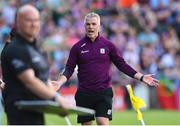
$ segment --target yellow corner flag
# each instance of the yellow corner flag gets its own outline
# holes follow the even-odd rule
[[[143,119],[142,114],[140,110],[140,108],[145,107],[145,103],[144,102],[141,98],[134,96],[133,91],[131,85],[127,85],[126,87],[128,91],[130,98],[131,103],[133,107],[137,114],[137,119],[141,121],[142,125],[145,126]]]

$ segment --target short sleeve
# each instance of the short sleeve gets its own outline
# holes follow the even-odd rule
[[[14,51],[11,51],[7,52],[7,63],[8,63],[11,70],[12,71],[17,75],[30,68],[30,65],[31,59],[30,59],[28,54],[26,50],[18,50]]]

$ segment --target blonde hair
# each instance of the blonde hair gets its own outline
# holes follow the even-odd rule
[[[100,25],[100,17],[97,13],[91,12],[92,13],[88,13],[85,17],[84,20],[84,24],[85,24],[87,19],[90,18],[94,17],[97,18],[98,22],[98,25]]]

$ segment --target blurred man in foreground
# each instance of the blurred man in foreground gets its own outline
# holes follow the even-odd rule
[[[38,113],[31,111],[21,110],[17,109],[14,103],[19,100],[42,100],[40,99],[54,100],[60,104],[62,108],[68,109],[71,105],[69,102],[53,90],[47,86],[48,72],[48,64],[46,59],[42,53],[36,45],[36,38],[39,32],[40,28],[40,17],[39,13],[37,9],[31,5],[25,5],[20,7],[17,13],[16,26],[16,34],[13,40],[5,49],[1,56],[3,79],[5,83],[5,87],[3,91],[3,95],[5,106],[5,111],[7,116],[8,124],[11,125],[21,125],[19,124],[28,125],[42,125],[45,123],[43,113]]]

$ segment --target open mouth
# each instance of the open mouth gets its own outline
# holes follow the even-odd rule
[[[88,30],[88,31],[89,34],[93,34],[94,32],[94,30]]]

